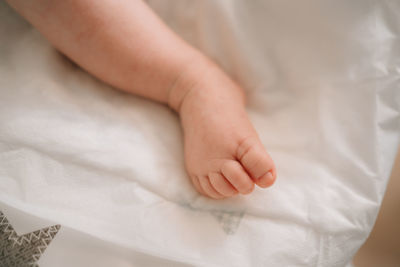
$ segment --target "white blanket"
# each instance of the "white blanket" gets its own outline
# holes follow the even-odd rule
[[[19,234],[55,224],[61,224],[59,232],[39,261],[40,266],[238,266],[344,266],[348,264],[371,230],[382,200],[399,141],[400,83],[400,1],[274,1],[214,1],[161,1],[149,1],[154,10],[181,36],[215,60],[245,88],[249,99],[248,112],[264,143],[277,165],[278,181],[268,190],[256,190],[253,194],[220,201],[204,198],[195,191],[185,174],[182,149],[182,134],[177,115],[165,106],[117,91],[89,75],[59,53],[33,28],[4,3],[0,1],[0,208]]]

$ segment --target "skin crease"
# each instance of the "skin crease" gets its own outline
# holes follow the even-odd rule
[[[184,132],[185,162],[187,172],[197,191],[206,196],[216,199],[251,193],[256,185],[264,189],[273,184],[276,178],[276,172],[274,164],[261,142],[247,115],[245,108],[245,96],[242,89],[233,81],[214,63],[174,34],[151,10],[142,0],[66,0],[62,1],[40,0],[7,0],[10,5],[37,28],[57,49],[90,73],[116,88],[169,105],[173,109],[179,114]]]

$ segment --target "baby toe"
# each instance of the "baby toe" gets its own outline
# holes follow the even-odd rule
[[[237,153],[237,157],[247,172],[255,182],[255,183],[261,187],[267,187],[273,184],[275,180],[276,176],[273,162],[269,155],[265,150],[261,143],[255,139],[246,139],[239,147]]]
[[[214,188],[217,191],[222,195],[228,197],[238,194],[238,192],[231,184],[223,175],[219,173],[214,172],[209,174],[209,179],[211,184]]]
[[[259,186],[259,187],[264,188],[271,186],[274,182],[275,181],[275,177],[273,173],[273,171],[270,171],[263,175],[254,182]]]
[[[207,194],[202,188],[200,184],[199,179],[197,176],[193,175],[190,176],[190,177],[193,184],[196,189],[199,193],[203,195],[208,196]]]
[[[254,183],[243,168],[240,163],[235,160],[230,160],[226,162],[225,162],[221,169],[221,171],[223,175],[236,190],[242,194],[247,194],[251,193],[254,189]]]
[[[217,191],[216,191],[210,182],[208,177],[200,177],[199,180],[200,185],[202,189],[206,194],[208,196],[215,199],[220,199],[225,197],[222,195]]]

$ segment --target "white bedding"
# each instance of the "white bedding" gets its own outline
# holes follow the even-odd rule
[[[196,193],[185,174],[182,150],[182,134],[177,116],[165,106],[119,92],[90,76],[59,53],[34,29],[4,3],[0,1],[0,208],[19,234],[55,224],[62,225],[58,233],[39,261],[40,266],[238,266],[346,266],[368,236],[378,212],[397,149],[400,127],[400,1],[390,1],[251,1],[163,1],[148,1],[152,7],[176,32],[215,60],[246,89],[249,100],[248,111],[261,138],[277,165],[278,181],[269,190],[256,190],[253,194],[220,201],[205,198]]]

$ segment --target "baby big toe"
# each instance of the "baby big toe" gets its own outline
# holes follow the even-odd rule
[[[270,186],[274,183],[275,179],[275,177],[273,173],[273,171],[268,171],[268,172],[260,177],[261,178],[256,179],[255,183],[260,187],[265,188]]]
[[[270,186],[274,183],[276,177],[274,167],[273,161],[265,150],[261,143],[253,140],[249,140],[242,143],[238,150],[238,154],[237,156],[243,166],[250,175],[254,182],[259,186],[263,188]]]

